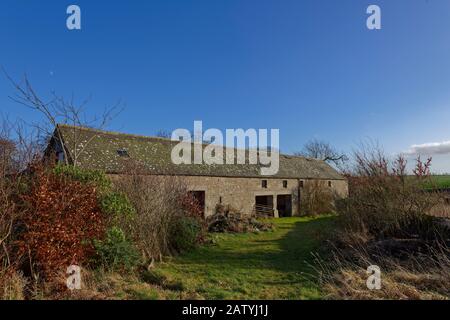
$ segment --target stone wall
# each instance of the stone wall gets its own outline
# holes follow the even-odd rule
[[[190,191],[205,191],[205,216],[213,215],[217,204],[229,205],[245,214],[250,214],[254,211],[255,199],[256,196],[273,196],[274,208],[276,208],[276,200],[278,195],[291,195],[292,201],[292,215],[300,215],[299,208],[299,196],[301,199],[302,189],[301,185],[305,186],[316,180],[301,179],[255,178],[196,176],[187,176],[180,178]],[[346,180],[321,180],[320,182],[324,187],[329,188],[334,192],[341,197],[348,197],[348,184]],[[263,188],[262,183],[263,180],[267,180],[267,188]],[[287,186],[283,186],[283,181],[287,181]],[[277,216],[277,211],[274,215]]]

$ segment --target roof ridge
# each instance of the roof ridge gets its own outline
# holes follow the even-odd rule
[[[161,140],[167,142],[175,143],[179,141],[177,141],[170,138],[166,138],[154,136],[150,136],[133,134],[114,131],[112,131],[81,126],[77,126],[66,124],[57,124],[58,127],[63,127],[87,131],[94,132],[101,134],[106,134],[131,137],[137,138],[150,139]],[[242,150],[249,151],[253,149],[254,148],[247,148],[243,149],[235,147],[234,150]],[[223,145],[218,145],[223,147],[226,149],[233,149]],[[210,144],[202,142],[202,145],[206,146]],[[280,155],[289,156],[284,154],[280,153]],[[259,152],[259,150],[256,151]]]
[[[95,132],[102,134],[106,134],[124,136],[133,137],[138,138],[153,139],[161,140],[171,142],[176,142],[168,138],[154,136],[150,136],[134,134],[127,133],[115,131],[111,131],[102,129],[99,129],[82,126],[78,126],[66,124],[57,124],[58,127],[65,127],[69,128],[82,130],[86,131]]]

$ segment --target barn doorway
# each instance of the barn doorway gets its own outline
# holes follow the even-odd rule
[[[255,213],[259,216],[269,217],[273,217],[274,215],[273,200],[273,196],[272,195],[268,195],[266,196],[256,196],[255,199]]]
[[[205,213],[205,191],[190,191],[189,193],[194,200],[201,209],[201,212],[204,217]]]
[[[279,217],[291,217],[292,215],[292,199],[291,195],[278,195],[277,198],[277,208]]]

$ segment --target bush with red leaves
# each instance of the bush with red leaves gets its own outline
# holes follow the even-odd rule
[[[105,221],[98,203],[96,189],[94,185],[84,183],[43,170],[37,170],[33,175],[30,190],[23,197],[24,214],[21,223],[23,227],[18,243],[19,253],[27,257],[32,272],[37,273],[44,279],[49,279],[59,272],[65,272],[67,267],[74,264],[79,265],[86,264],[95,252],[91,240],[100,239],[105,235]]]

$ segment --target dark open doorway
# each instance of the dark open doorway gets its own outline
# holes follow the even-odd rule
[[[278,195],[277,198],[277,208],[279,217],[291,217],[292,215],[292,199],[291,195]]]
[[[258,216],[260,216],[273,217],[274,213],[273,206],[273,196],[269,195],[271,196],[256,196],[255,199],[255,211]]]
[[[205,211],[205,191],[190,191],[189,193],[193,198],[201,209],[203,215],[204,217]]]

